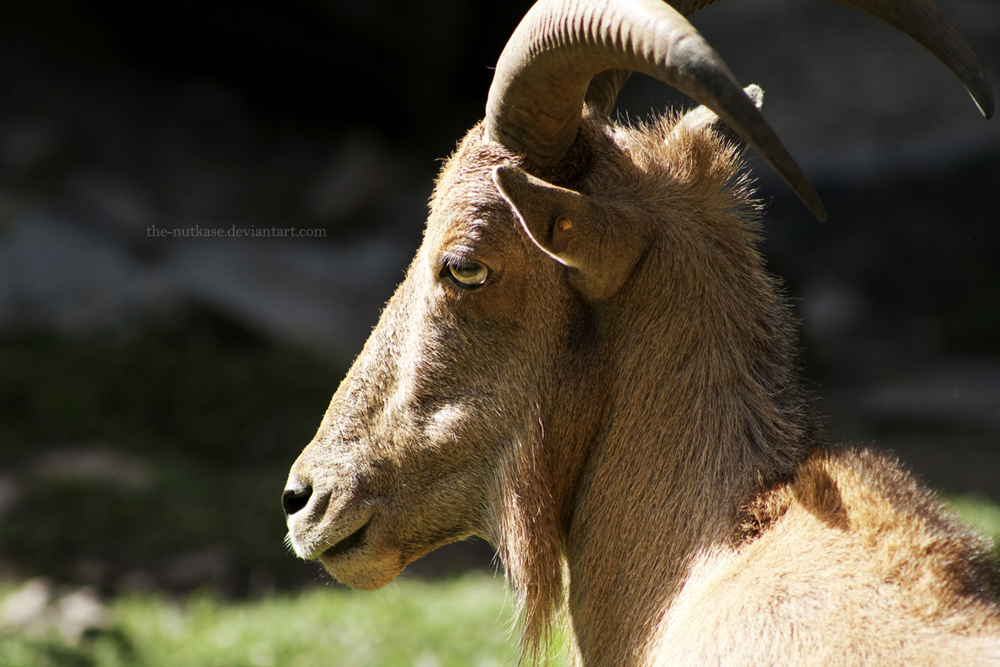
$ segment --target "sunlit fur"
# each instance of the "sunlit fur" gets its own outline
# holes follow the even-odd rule
[[[588,196],[614,226],[607,230],[608,257],[634,257],[605,299],[590,300],[574,287],[573,272],[536,247],[493,182],[493,168],[521,162],[474,127],[441,171],[421,249],[363,351],[334,397],[316,437],[293,467],[289,483],[312,488],[309,505],[289,518],[291,542],[301,556],[319,559],[340,581],[366,589],[383,585],[412,560],[447,542],[479,534],[496,546],[521,606],[525,654],[537,658],[555,616],[565,610],[580,662],[585,665],[954,664],[1000,661],[997,570],[987,542],[946,514],[938,502],[889,459],[862,451],[827,449],[811,398],[798,376],[794,322],[757,249],[759,217],[733,146],[709,124],[668,117],[649,126],[621,127],[586,113],[576,145],[557,170],[533,175]],[[441,262],[468,257],[492,269],[486,286],[468,291],[449,281]],[[333,546],[365,520],[346,548]]]

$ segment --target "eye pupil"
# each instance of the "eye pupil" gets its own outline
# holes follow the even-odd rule
[[[478,287],[485,283],[489,273],[487,267],[474,262],[464,262],[459,264],[449,264],[448,269],[452,278],[461,285],[468,287]]]

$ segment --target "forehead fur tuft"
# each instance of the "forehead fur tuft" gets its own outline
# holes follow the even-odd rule
[[[741,160],[742,148],[710,125],[683,123],[681,114],[669,113],[651,121],[623,124],[592,119],[584,124],[595,150],[593,179],[601,181],[592,185],[595,190],[610,189],[609,197],[619,194],[631,201],[645,201],[664,210],[673,210],[705,220],[739,218],[741,226],[756,228],[759,209],[750,179]]]

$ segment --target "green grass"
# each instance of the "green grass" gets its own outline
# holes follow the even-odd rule
[[[0,640],[0,665],[7,667],[129,667],[291,667],[338,666],[497,667],[518,664],[519,651],[515,638],[509,631],[512,604],[500,578],[472,574],[447,581],[432,583],[402,579],[376,593],[360,593],[332,587],[294,595],[282,595],[254,602],[232,603],[203,594],[178,603],[151,596],[127,596],[114,601],[112,630],[98,636],[83,646],[75,649],[53,636],[42,638],[7,637]],[[557,658],[551,665],[565,664]]]
[[[965,521],[988,537],[993,539],[996,549],[1000,554],[1000,507],[986,499],[975,495],[966,495],[962,496],[955,496],[948,499],[948,503]]]

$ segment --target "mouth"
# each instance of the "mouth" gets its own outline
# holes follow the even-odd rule
[[[370,519],[352,533],[329,548],[319,556],[319,560],[324,561],[339,558],[360,547],[363,543],[372,520]]]

